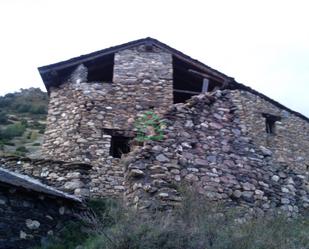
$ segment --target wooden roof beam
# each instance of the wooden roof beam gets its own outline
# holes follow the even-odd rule
[[[173,92],[182,93],[196,95],[198,95],[202,93],[200,92],[191,91],[178,89],[173,89]]]
[[[188,69],[188,73],[189,72],[193,74],[197,75],[203,78],[204,79],[211,79],[218,82],[222,84],[221,87],[224,87],[229,83],[226,81],[227,80],[220,77],[216,76],[215,77],[208,74],[207,74],[200,72],[197,71],[192,69]]]

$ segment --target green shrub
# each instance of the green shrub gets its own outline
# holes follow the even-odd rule
[[[47,241],[45,246],[41,247],[37,247],[34,249],[75,249],[77,245],[82,244],[90,235],[89,233],[83,230],[83,224],[81,223],[77,223],[69,222],[60,232],[57,238],[51,238]]]
[[[32,146],[40,146],[42,144],[38,143],[33,143]]]
[[[308,248],[309,242],[309,217],[305,216],[298,219],[289,220],[283,216],[267,216],[260,218],[253,218],[249,221],[242,223],[236,222],[236,219],[239,215],[238,211],[231,207],[229,212],[222,206],[210,203],[205,199],[188,191],[185,196],[182,206],[174,210],[173,214],[157,212],[146,215],[138,211],[127,208],[121,203],[111,199],[95,200],[90,202],[89,205],[96,213],[99,219],[102,223],[102,228],[97,230],[92,234],[83,235],[83,239],[79,241],[80,235],[80,229],[70,230],[71,236],[56,240],[49,249],[74,249],[77,245],[81,245],[83,249],[196,249],[303,249]]]
[[[37,121],[32,122],[29,126],[30,128],[35,129],[40,129],[38,130],[42,129],[45,130],[46,126],[46,125]]]
[[[295,249],[307,248],[309,244],[309,239],[308,234],[309,230],[308,217],[306,223],[299,219],[290,221],[283,217],[270,217],[253,219],[243,224],[236,223],[234,215],[228,216],[220,215],[220,210],[208,205],[201,206],[194,205],[199,206],[197,210],[193,208],[188,214],[188,210],[179,210],[175,216],[164,215],[157,213],[152,219],[148,218],[142,218],[140,213],[131,213],[120,220],[113,226],[105,229],[105,234],[91,237],[83,244],[85,249],[126,249],[128,248],[141,249],[145,248],[150,249],[214,249]],[[201,211],[200,207],[205,213],[199,213],[195,211]]]
[[[104,226],[108,226],[115,225],[118,221],[122,219],[124,214],[124,209],[122,204],[119,200],[115,199],[108,198],[105,198],[101,199],[94,199],[90,201],[89,200],[88,206],[96,213],[99,220]]]
[[[28,121],[26,119],[22,119],[21,122],[21,123],[26,129],[28,126]]]
[[[10,141],[4,141],[3,143],[6,145],[11,146],[15,146],[15,143],[14,143]]]
[[[45,130],[46,129],[40,129],[39,132],[39,134],[44,134]]]
[[[8,124],[9,121],[8,120],[7,114],[4,112],[0,112],[0,124]]]
[[[35,114],[47,114],[46,106],[40,105],[36,106],[38,105],[32,105],[29,111],[30,113]]]
[[[146,111],[142,116],[137,119],[134,125],[135,125],[135,129],[137,130],[137,135],[135,139],[136,141],[141,142],[153,140],[154,141],[158,141],[162,140],[164,136],[163,129],[162,129],[164,125],[163,121],[159,118],[159,116],[152,111]]]
[[[3,108],[10,106],[12,104],[13,100],[12,98],[6,96],[4,97],[0,97],[0,107]]]
[[[16,152],[20,152],[25,153],[29,152],[27,148],[24,146],[20,146],[16,148]]]
[[[17,104],[15,108],[18,113],[25,113],[29,112],[32,106],[30,105],[32,104],[28,104],[22,103],[24,104]]]
[[[18,123],[12,124],[7,126],[4,130],[1,131],[0,135],[0,139],[11,139],[15,137],[22,136],[24,132],[26,129],[25,125],[24,127],[20,122]]]
[[[31,131],[27,133],[26,138],[26,139],[30,139],[31,137],[32,131]]]
[[[81,245],[83,249],[197,249],[300,249],[307,249],[309,244],[309,215],[290,220],[283,216],[268,216],[253,218],[246,222],[239,222],[237,219],[241,213],[238,209],[231,207],[228,209],[222,205],[215,204],[210,202],[205,198],[187,189],[179,188],[184,198],[181,206],[171,212],[160,212],[146,213],[141,211],[128,208],[120,202],[113,199],[104,199],[92,200],[88,204],[95,212],[103,226],[92,233],[85,234],[83,240],[73,239],[80,235],[80,229],[75,230],[71,230],[72,236],[59,239],[48,249],[74,249],[77,245]],[[79,242],[73,244],[72,241]]]
[[[9,155],[23,157],[27,156],[26,155],[26,153],[24,152],[17,151],[9,153]]]

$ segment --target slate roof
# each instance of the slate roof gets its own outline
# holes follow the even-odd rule
[[[19,174],[0,167],[0,183],[4,183],[15,187],[18,187],[36,192],[54,196],[76,202],[82,202],[82,200],[75,196],[65,193],[54,188],[46,185],[37,180],[25,175]]]

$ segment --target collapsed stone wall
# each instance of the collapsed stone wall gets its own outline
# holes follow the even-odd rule
[[[273,159],[270,150],[255,143],[255,137],[242,121],[238,106],[235,101],[236,91],[225,90],[203,95],[195,96],[185,104],[176,104],[165,114],[163,119],[166,124],[165,137],[162,141],[149,141],[143,147],[131,152],[122,162],[126,170],[126,189],[125,196],[128,202],[141,209],[148,208],[168,208],[177,205],[181,202],[181,194],[178,189],[178,184],[189,183],[200,193],[206,195],[210,200],[223,201],[229,204],[252,208],[261,212],[267,212],[279,208],[290,213],[296,213],[309,207],[308,171],[301,167],[294,168],[278,160]]]
[[[114,133],[130,137],[134,135],[132,131],[134,121],[138,115],[146,110],[153,109],[160,114],[173,103],[172,60],[172,56],[154,47],[152,52],[147,51],[143,45],[135,48],[120,51],[115,53],[113,77],[113,83],[85,82],[65,82],[57,88],[50,87],[50,99],[46,129],[42,151],[43,157],[66,161],[79,161],[93,164],[93,180],[91,184],[91,191],[98,195],[103,194],[116,195],[123,191],[123,168],[118,166],[119,158],[113,158],[110,154],[111,140]]]
[[[7,169],[13,172],[24,174],[39,180],[45,184],[56,188],[60,190],[86,199],[91,198],[95,198],[105,196],[121,196],[121,192],[124,190],[123,181],[124,180],[123,176],[124,172],[123,168],[117,164],[115,160],[111,161],[109,165],[110,170],[113,177],[105,174],[106,170],[81,162],[69,162],[47,159],[36,159],[12,156],[8,156],[6,157],[0,157],[0,167]],[[118,172],[116,168],[121,168]],[[117,185],[119,181],[122,185]],[[108,181],[104,180],[108,177]],[[115,180],[116,177],[120,178]]]
[[[83,216],[88,217],[88,210],[81,204],[71,202],[64,199],[56,198],[42,193],[38,193],[30,191],[26,191],[20,188],[11,186],[1,183],[0,186],[0,249],[17,249],[32,248],[41,244],[45,246],[48,241],[48,237],[55,235],[69,222],[80,220]]]
[[[308,170],[309,164],[309,125],[308,121],[286,111],[265,100],[259,96],[247,91],[233,91],[231,99],[237,108],[236,113],[239,118],[242,129],[250,135],[256,145],[266,147],[270,149],[272,153],[271,159],[275,162],[284,163],[295,170],[297,169],[304,171]],[[273,115],[278,117],[281,119],[275,122],[272,135],[266,132],[265,118],[262,115],[263,113]]]

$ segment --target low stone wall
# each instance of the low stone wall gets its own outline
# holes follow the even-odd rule
[[[299,168],[294,169],[287,164],[272,159],[271,152],[267,148],[256,145],[253,139],[243,126],[240,117],[237,113],[238,106],[231,100],[234,96],[233,92],[226,90],[205,95],[194,96],[188,103],[174,105],[165,115],[164,120],[167,126],[165,130],[165,137],[163,141],[147,142],[144,146],[130,153],[122,162],[126,170],[126,190],[125,195],[128,202],[141,209],[148,208],[158,208],[165,209],[181,204],[181,194],[178,190],[178,186],[187,183],[193,186],[198,192],[207,196],[210,200],[223,201],[230,204],[254,209],[261,212],[267,212],[278,208],[291,213],[297,213],[309,208],[308,172]]]
[[[0,157],[0,167],[33,177],[48,185],[71,194],[85,198],[97,198],[109,196],[122,196],[124,189],[123,183],[124,179],[124,168],[119,163],[120,159],[116,159],[109,157],[106,161],[106,167],[94,166],[85,163],[77,162],[70,162],[58,161],[47,159],[35,159],[9,156],[7,157]]]
[[[16,172],[30,176],[39,180],[43,183],[69,193],[88,198],[90,194],[89,189],[91,178],[91,170],[92,166],[84,163],[70,162],[59,161],[39,159],[35,159],[16,157],[0,157],[0,167],[7,169],[13,172]]]
[[[48,243],[48,237],[55,235],[69,222],[77,221],[84,217],[88,217],[88,210],[80,203],[71,202],[67,200],[43,194],[30,191],[26,191],[17,187],[11,187],[8,185],[0,183],[0,249],[18,249],[33,248],[34,246],[45,245]]]

